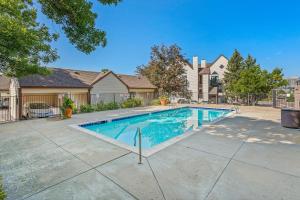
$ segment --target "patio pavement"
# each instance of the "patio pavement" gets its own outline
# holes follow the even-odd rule
[[[127,150],[103,141],[97,138],[73,129],[68,125],[84,122],[124,116],[162,109],[162,107],[148,107],[75,115],[71,120],[42,119],[16,122],[0,125],[0,174],[3,178],[5,190],[9,199],[133,199],[207,199],[211,200],[224,199],[232,200],[239,199],[281,199],[300,200],[300,130],[286,129],[280,126],[280,111],[272,108],[254,107],[241,107],[241,113],[225,119],[178,142],[149,157],[143,159],[143,164],[138,166],[138,155]]]

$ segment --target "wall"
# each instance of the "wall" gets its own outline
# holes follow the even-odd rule
[[[228,60],[223,56],[221,56],[210,68],[210,73],[212,74],[213,72],[217,72],[219,76],[219,78],[221,81],[224,77],[224,74],[227,68],[228,62]],[[224,67],[222,70],[220,67],[222,64]]]
[[[17,79],[12,78],[10,83],[9,94],[11,96],[10,99],[10,104],[9,111],[10,109],[11,120],[15,120],[18,119],[18,109],[17,100],[19,85]]]
[[[108,93],[128,93],[128,89],[125,84],[124,84],[116,77],[111,72],[110,74],[103,78],[98,82],[94,84],[92,89],[91,90],[91,94]]]
[[[106,103],[113,102],[121,102],[125,100],[129,97],[129,92],[127,86],[114,75],[115,74],[110,73],[99,81],[94,84],[93,87],[90,92],[91,94],[91,104],[96,104],[102,102]]]
[[[202,75],[203,84],[202,82],[203,91],[203,100],[204,102],[208,102],[209,98],[209,85],[210,83],[209,76],[208,74],[203,74],[205,75]]]
[[[192,93],[192,100],[193,100],[198,102],[198,77],[198,57],[193,57],[193,67],[187,65],[184,67],[186,71],[187,75],[187,79],[189,83],[189,89]]]

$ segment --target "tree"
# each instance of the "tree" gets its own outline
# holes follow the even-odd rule
[[[269,80],[268,84],[271,90],[272,89],[280,88],[280,87],[288,85],[288,81],[285,79],[284,78],[283,70],[279,68],[275,68],[269,75],[268,81]]]
[[[185,71],[184,66],[188,64],[187,60],[181,53],[181,48],[174,44],[175,45],[167,46],[164,45],[160,46],[153,46],[151,49],[151,57],[150,62],[146,65],[144,65],[137,67],[137,73],[147,77],[153,85],[154,85],[158,88],[160,95],[168,95],[168,96],[172,95],[184,97],[189,98],[191,97],[191,93],[188,89],[188,82],[186,74],[186,69]]]
[[[50,33],[49,29],[43,24],[37,23],[37,3],[39,3],[43,14],[44,14],[55,23],[61,26],[62,29],[69,40],[77,49],[87,54],[91,53],[99,45],[106,46],[106,35],[104,31],[95,27],[95,21],[98,15],[92,11],[92,2],[85,0],[38,0],[33,4],[33,0],[0,0],[0,72],[6,75],[19,77],[24,75],[37,73],[40,74],[48,74],[49,72],[43,65],[54,61],[58,58],[57,51],[51,48],[51,42],[57,40],[58,34],[54,33]],[[104,5],[118,4],[121,0],[99,0],[100,3]]]
[[[223,79],[224,84],[224,88],[227,95],[233,97],[236,95],[237,91],[235,85],[236,87],[236,83],[239,78],[240,74],[244,67],[243,58],[237,50],[235,50],[231,58],[228,63],[227,70],[224,75],[224,81]]]
[[[282,69],[276,68],[270,73],[266,70],[264,70],[256,63],[256,59],[249,55],[244,61],[241,57],[236,50],[229,62],[228,66],[230,66],[229,70],[226,72],[225,77],[226,78],[225,82],[226,92],[227,96],[237,98],[249,103],[255,104],[260,98],[264,98],[269,95],[272,90],[283,86],[287,84],[287,82],[283,77]]]
[[[254,58],[249,54],[244,62],[244,66],[243,69],[247,69],[252,67],[253,66],[258,65],[256,63],[256,59]]]
[[[109,69],[105,68],[101,69],[102,74],[103,73],[106,73],[110,71]]]

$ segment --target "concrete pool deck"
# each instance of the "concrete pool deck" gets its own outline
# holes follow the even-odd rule
[[[0,174],[3,178],[4,187],[9,199],[208,199],[212,200],[219,199],[300,199],[300,130],[287,129],[280,127],[280,110],[261,107],[241,107],[241,113],[225,119],[190,136],[148,157],[143,159],[143,164],[138,166],[138,156],[134,153],[79,131],[72,129],[69,125],[140,113],[162,109],[162,107],[147,107],[76,115],[70,120],[43,119],[23,121],[0,125]]]

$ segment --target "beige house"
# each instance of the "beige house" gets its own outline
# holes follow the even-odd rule
[[[198,102],[216,102],[214,103],[220,102],[223,97],[222,89],[222,85],[221,83],[224,77],[224,74],[227,68],[228,63],[228,59],[223,55],[221,55],[211,63],[209,63],[205,60],[200,60],[200,64],[197,56],[193,57],[193,63],[185,66],[187,74],[187,78],[189,83],[189,89],[192,93],[192,100]]]
[[[52,73],[48,76],[34,75],[23,77],[18,80],[19,84],[18,94],[21,98],[19,104],[20,116],[24,113],[23,110],[30,102],[43,102],[59,110],[59,108],[62,104],[63,98],[66,94],[70,95],[78,109],[81,105],[88,104],[95,104],[101,102],[120,102],[130,97],[138,97],[143,99],[144,103],[148,103],[154,96],[156,88],[144,76],[120,75],[116,74],[111,71],[105,72],[98,72],[56,68],[51,68]]]

